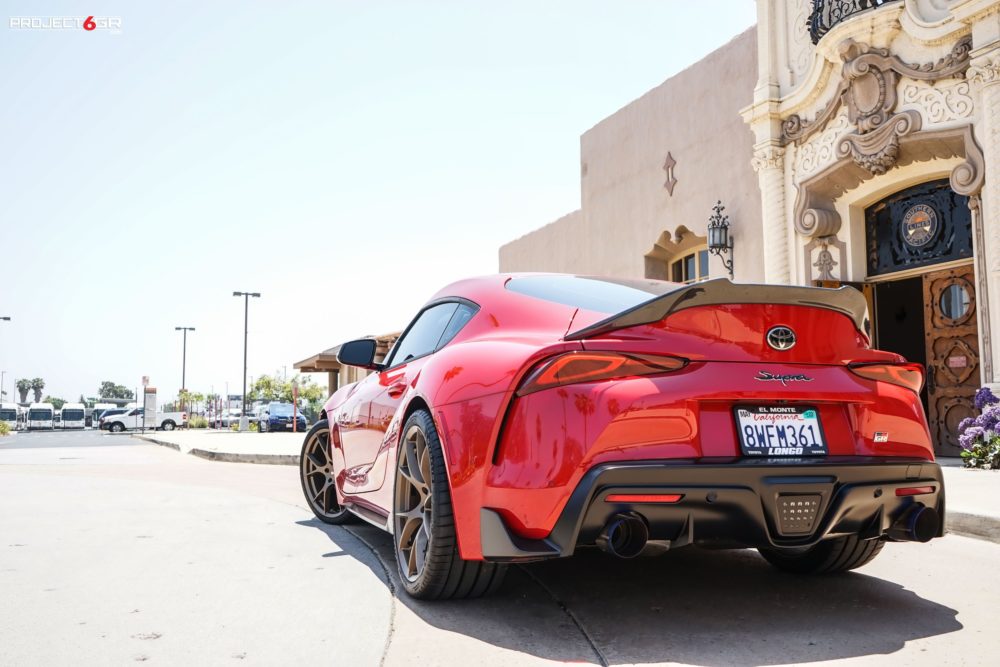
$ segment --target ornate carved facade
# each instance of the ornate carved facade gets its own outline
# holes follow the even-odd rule
[[[759,74],[753,104],[742,112],[754,135],[756,152],[751,162],[761,184],[765,260],[773,265],[768,277],[795,283],[860,283],[911,276],[917,271],[974,263],[982,380],[995,383],[993,358],[1000,354],[990,334],[1000,303],[1000,229],[1000,0],[902,0],[895,2],[858,3],[817,0],[758,0]],[[926,186],[937,200],[917,205],[908,222],[915,244],[934,224],[950,230],[949,242],[965,244],[930,250],[907,246],[900,234],[907,211],[892,209],[892,227],[886,225],[888,210],[883,208],[877,233],[871,207],[905,190],[918,197],[932,197],[910,187],[942,181],[945,186]],[[879,233],[879,262],[870,263],[874,235]],[[781,153],[780,166],[760,156]],[[771,170],[767,180],[762,176],[762,162]]]

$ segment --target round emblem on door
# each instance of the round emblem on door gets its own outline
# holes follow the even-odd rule
[[[776,326],[767,331],[766,339],[769,346],[778,351],[785,351],[791,349],[796,343],[796,336],[793,330],[786,326]]]
[[[926,245],[932,240],[938,229],[938,217],[936,211],[930,206],[923,204],[917,204],[910,207],[904,215],[901,227],[903,240],[912,247],[918,248]]]

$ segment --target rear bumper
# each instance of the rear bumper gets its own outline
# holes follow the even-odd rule
[[[593,544],[605,524],[616,514],[632,511],[641,515],[649,526],[650,538],[673,548],[694,543],[727,547],[799,547],[812,545],[823,539],[852,534],[872,539],[884,536],[891,525],[917,502],[937,510],[942,520],[937,536],[943,536],[945,496],[941,467],[930,461],[869,457],[826,457],[811,459],[789,459],[650,461],[606,464],[591,469],[576,487],[549,536],[540,540],[525,539],[510,531],[497,509],[481,509],[481,536],[484,560],[501,562],[524,561],[571,556],[577,546]],[[610,494],[681,494],[680,501],[670,504],[606,502]],[[815,503],[813,512],[798,522],[788,521],[788,513],[798,511],[796,502]],[[896,489],[931,485],[933,492],[914,496],[897,496]]]

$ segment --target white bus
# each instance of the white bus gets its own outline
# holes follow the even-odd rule
[[[28,411],[28,415],[26,424],[27,430],[49,429],[53,429],[55,409],[51,403],[31,403]]]
[[[83,403],[67,403],[63,405],[61,412],[61,427],[64,429],[84,429],[86,420],[85,407]]]
[[[0,421],[5,422],[11,431],[17,430],[19,428],[18,417],[18,407],[16,403],[0,403]]]

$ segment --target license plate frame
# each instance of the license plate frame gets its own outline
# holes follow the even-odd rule
[[[733,416],[741,451],[744,456],[757,458],[772,457],[811,457],[828,455],[828,444],[817,407],[809,405],[747,404],[734,406]]]

